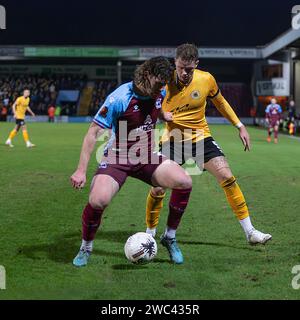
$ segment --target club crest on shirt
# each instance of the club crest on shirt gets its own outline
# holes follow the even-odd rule
[[[191,94],[192,99],[199,99],[200,97],[200,92],[198,90],[194,90]]]
[[[108,109],[104,104],[100,109],[99,113],[104,119],[107,115]]]
[[[134,105],[133,110],[133,112],[137,112],[140,111],[140,110],[138,105]]]

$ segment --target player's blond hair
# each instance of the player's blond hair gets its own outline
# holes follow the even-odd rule
[[[184,61],[189,61],[187,62],[193,61],[197,61],[199,58],[198,49],[195,44],[186,43],[177,47],[176,52],[176,59],[180,58]]]

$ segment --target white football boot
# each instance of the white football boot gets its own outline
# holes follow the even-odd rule
[[[248,234],[247,238],[250,245],[262,244],[266,244],[268,241],[272,239],[272,235],[270,234],[266,234],[259,231],[255,229],[254,229]]]
[[[6,145],[10,147],[14,147],[11,142],[12,141],[8,139],[5,143]]]
[[[35,144],[32,144],[29,140],[26,144],[27,148],[30,148],[35,147]]]

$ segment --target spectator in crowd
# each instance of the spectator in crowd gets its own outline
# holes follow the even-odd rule
[[[295,134],[297,130],[297,126],[298,124],[295,104],[294,100],[290,100],[288,105],[287,108],[287,112],[285,117],[283,121],[283,125],[282,127],[283,131],[288,132],[290,136],[291,135],[295,135]]]
[[[291,119],[296,117],[296,109],[294,100],[290,100],[289,105],[287,108],[288,113],[288,117],[291,121]]]
[[[61,106],[58,104],[55,109],[55,120],[56,122],[60,121],[61,110]]]
[[[53,123],[55,119],[55,107],[52,105],[50,105],[48,109],[48,122]]]
[[[294,119],[293,117],[288,126],[289,131],[289,135],[294,135],[295,133],[295,126]]]
[[[7,120],[7,115],[8,111],[6,106],[2,105],[1,107],[0,105],[0,121],[6,122]]]

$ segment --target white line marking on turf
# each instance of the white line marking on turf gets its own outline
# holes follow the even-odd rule
[[[294,139],[300,141],[300,137],[290,136],[289,137],[289,138]]]

